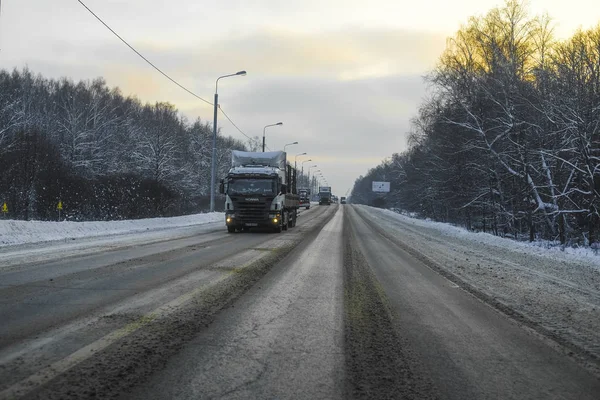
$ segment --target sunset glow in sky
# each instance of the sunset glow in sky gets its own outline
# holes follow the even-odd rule
[[[481,15],[504,2],[491,0],[448,1],[352,0],[305,0],[301,1],[235,0],[211,2],[192,0],[85,0],[86,4],[135,47],[182,84],[211,102],[217,76],[245,69],[249,75],[221,81],[219,85],[220,105],[249,136],[261,136],[263,126],[283,120],[285,126],[268,129],[267,144],[272,149],[282,149],[284,144],[298,140],[299,145],[287,147],[291,155],[307,152],[333,186],[334,193],[343,196],[358,176],[394,153],[405,150],[407,132],[427,89],[422,77],[435,66],[448,38],[471,16]],[[137,96],[144,101],[169,101],[190,119],[212,120],[212,109],[169,82],[127,48],[96,20],[75,0],[2,0],[0,22],[0,69],[28,68],[47,77],[69,77],[75,80],[104,77],[110,86],[119,86],[124,94]],[[528,4],[532,16],[546,12],[553,18],[557,38],[570,37],[577,28],[590,28],[600,22],[600,2],[589,0],[556,1],[532,0]],[[223,134],[244,139],[226,120],[220,120]]]

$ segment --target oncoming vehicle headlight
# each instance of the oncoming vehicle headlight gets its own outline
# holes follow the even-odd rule
[[[277,223],[278,221],[278,219],[277,218],[273,218],[273,223]]]
[[[232,219],[231,217],[227,217],[226,220],[227,223],[229,223],[233,220]]]

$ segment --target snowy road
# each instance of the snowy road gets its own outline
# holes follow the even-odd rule
[[[359,213],[376,225],[380,233],[394,239],[401,247],[426,264],[440,272],[465,289],[543,335],[562,344],[565,351],[583,362],[592,361],[588,366],[598,372],[597,364],[600,359],[600,257],[592,254],[576,254],[534,247],[485,234],[476,234],[445,225],[413,219],[387,211],[359,206]]]
[[[176,229],[161,240],[152,232],[102,248],[102,242],[88,242],[91,253],[85,255],[85,245],[79,242],[67,258],[58,258],[61,253],[43,252],[43,262],[21,248],[12,259],[29,261],[23,265],[6,257],[0,275],[0,398],[228,398],[293,398],[596,399],[600,389],[596,352],[598,344],[598,270],[573,257],[539,255],[464,235],[450,235],[436,227],[377,209],[347,205],[314,207],[302,213],[297,227],[282,234],[226,234],[221,224]],[[560,266],[580,268],[576,273]]]
[[[186,322],[186,307],[200,298],[205,299],[206,309],[201,312],[207,316],[244,290],[263,274],[263,262],[269,266],[311,230],[316,229],[332,214],[332,210],[315,208],[302,213],[297,227],[282,235],[263,233],[231,235],[226,233],[223,222],[192,227],[100,238],[86,239],[66,244],[54,243],[39,244],[35,251],[28,253],[27,246],[12,247],[2,254],[4,262],[0,267],[0,392],[0,398],[11,398],[65,372],[73,365],[80,365],[90,358],[77,353],[88,345],[93,352],[100,351],[137,330],[143,332],[151,321],[173,318]],[[196,321],[205,325],[209,317]],[[177,338],[177,332],[171,332],[173,338]]]
[[[358,207],[349,208],[346,228],[352,232],[355,243],[366,263],[370,266],[376,283],[383,291],[390,310],[390,320],[398,340],[420,363],[417,370],[424,371],[436,389],[438,397],[449,399],[594,399],[600,391],[600,383],[598,379],[529,330],[497,311],[440,274],[406,251],[407,246],[404,242],[411,233],[406,226],[395,220],[393,226],[380,210]],[[435,235],[430,232],[431,237],[416,244],[408,244],[410,249],[419,249],[429,256],[448,256],[455,244],[447,240],[445,248],[439,244],[435,248],[432,240]],[[472,251],[490,251],[481,247]]]

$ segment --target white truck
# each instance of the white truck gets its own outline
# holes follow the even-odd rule
[[[286,153],[282,151],[268,152],[254,152],[232,151],[232,166],[226,177],[221,181],[220,192],[226,195],[225,212],[227,231],[231,233],[241,230],[247,230],[253,227],[262,228],[267,228],[280,232],[296,225],[299,197],[296,190],[296,170],[286,160]]]

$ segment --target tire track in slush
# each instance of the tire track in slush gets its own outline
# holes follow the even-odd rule
[[[433,399],[437,398],[433,384],[420,368],[416,357],[409,349],[408,345],[395,329],[395,322],[397,318],[388,301],[386,294],[375,277],[367,261],[359,249],[349,213],[344,214],[344,299],[345,343],[347,380],[344,398],[367,399]]]

